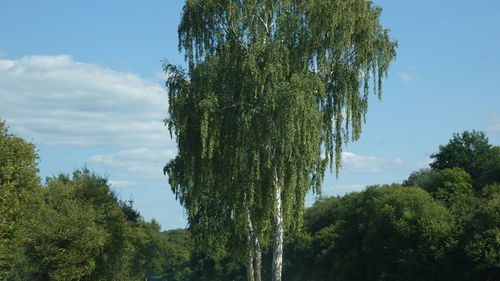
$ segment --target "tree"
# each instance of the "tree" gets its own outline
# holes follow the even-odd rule
[[[131,231],[131,243],[134,249],[133,253],[133,257],[131,261],[131,269],[132,275],[138,280],[148,280],[149,277],[162,275],[162,256],[170,254],[165,251],[163,242],[161,238],[160,229],[160,225],[154,220],[150,221],[152,222],[138,221],[133,225],[133,229]]]
[[[13,264],[12,259],[23,258],[16,255],[13,251],[16,251],[19,246],[18,241],[17,225],[22,215],[23,210],[22,206],[30,206],[29,201],[32,197],[30,194],[39,187],[38,168],[37,164],[38,158],[34,145],[12,134],[8,133],[8,129],[4,122],[0,120],[0,280],[9,272]]]
[[[187,72],[169,64],[165,65],[169,95],[169,117],[166,121],[171,132],[175,134],[179,149],[177,157],[168,163],[164,169],[174,192],[187,211],[189,227],[196,239],[213,248],[229,244],[235,246],[235,253],[247,261],[248,280],[260,280],[260,248],[268,234],[273,233],[273,258],[272,280],[281,280],[284,229],[295,229],[300,223],[305,193],[311,188],[319,192],[326,165],[340,167],[342,143],[359,138],[367,109],[371,78],[373,78],[373,92],[380,97],[382,80],[395,56],[396,43],[390,40],[388,33],[378,22],[381,9],[364,0],[325,1],[271,0],[260,1],[186,0],[179,29],[179,46],[185,53],[188,64]]]
[[[75,196],[80,200],[87,202],[96,210],[96,212],[103,215],[96,218],[96,224],[104,229],[106,233],[106,237],[102,251],[96,260],[96,267],[88,279],[95,280],[123,280],[127,278],[130,273],[130,263],[132,258],[133,248],[131,244],[131,228],[123,209],[116,195],[112,190],[108,182],[107,178],[99,175],[86,168],[74,170],[71,177],[67,175],[61,175],[55,179],[49,179],[49,183],[52,181],[63,181],[76,186],[76,192]]]
[[[161,234],[164,252],[162,263],[163,267],[163,276],[169,280],[176,281],[191,280],[192,268],[190,265],[190,260],[192,255],[193,249],[189,233],[185,230],[181,229],[176,229],[160,233]]]
[[[402,185],[407,187],[416,186],[421,187],[425,189],[425,188],[431,181],[432,176],[437,172],[428,168],[424,168],[419,170],[412,172],[408,178],[408,179],[404,180],[402,184]]]
[[[444,268],[450,280],[495,280],[500,273],[500,192],[500,184],[496,184],[483,187],[481,197],[475,196],[461,196],[454,198],[449,207],[450,212],[454,215],[456,223],[458,227],[454,236],[456,243],[452,244],[451,250],[447,257],[448,263]]]
[[[41,197],[37,203],[37,212],[24,222],[22,229],[23,233],[23,243],[30,261],[36,268],[30,277],[35,280],[79,280],[90,275],[96,269],[98,257],[102,254],[108,234],[103,226],[98,224],[104,215],[93,207],[91,203],[77,196],[78,187],[75,183],[56,180],[51,180],[43,190]],[[29,277],[24,275],[24,280]]]
[[[453,242],[453,234],[456,230],[453,218],[448,210],[422,189],[415,187],[402,187],[398,185],[369,186],[365,191],[346,195],[340,198],[326,198],[319,201],[306,211],[305,221],[306,229],[312,238],[309,254],[310,258],[302,276],[286,276],[292,280],[327,280],[338,281],[361,280],[448,280],[443,267],[447,260],[447,246]],[[302,264],[294,265],[300,268]]]
[[[477,189],[485,185],[500,181],[500,148],[492,146],[483,132],[475,131],[466,131],[461,134],[455,133],[448,143],[449,144],[439,146],[439,152],[431,155],[434,160],[430,165],[433,170],[440,170],[457,167],[464,170],[470,175],[473,180],[475,188]]]
[[[448,168],[441,170],[437,170],[423,169],[412,173],[407,180],[404,181],[403,186],[417,186],[422,188],[431,194],[435,198],[447,203],[451,202],[455,196],[472,196],[473,190],[470,175],[462,169],[457,167],[453,168]]]

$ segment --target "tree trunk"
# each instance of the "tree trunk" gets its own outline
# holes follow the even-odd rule
[[[249,211],[247,209],[247,214],[248,232],[247,234],[249,246],[248,255],[247,266],[247,281],[261,281],[261,252],[259,239],[255,232]]]
[[[253,253],[249,251],[247,263],[246,265],[247,275],[247,281],[256,281],[254,277],[254,272],[253,261],[254,263]]]
[[[254,255],[255,253],[254,260],[254,275],[255,281],[261,281],[261,263],[262,265],[261,251],[260,244],[258,236],[257,236],[254,231],[254,240],[253,238],[254,244]]]
[[[277,181],[277,177],[275,177],[274,187],[275,189],[275,208],[274,231],[275,229],[274,238],[273,258],[272,269],[272,281],[281,281],[282,270],[283,250],[283,232],[282,211],[281,188]]]

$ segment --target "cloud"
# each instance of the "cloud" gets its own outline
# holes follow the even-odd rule
[[[118,72],[101,66],[74,61],[69,55],[60,56],[29,56],[14,60],[0,60],[0,118],[5,119],[12,130],[24,137],[32,138],[35,143],[49,145],[102,146],[118,146],[139,147],[146,144],[150,147],[160,147],[173,144],[162,122],[167,113],[168,107],[167,94],[160,84],[141,78],[134,74]]]
[[[489,127],[488,126],[488,130],[489,132],[493,132],[497,133],[500,132],[500,123],[498,123],[493,125]]]
[[[493,133],[500,133],[500,118],[496,116],[494,116],[493,119],[493,124],[487,128],[487,131]]]
[[[8,54],[6,52],[0,51],[0,58],[3,58],[8,56]]]
[[[168,149],[146,148],[144,147],[127,150],[123,150],[114,154],[100,154],[91,156],[88,160],[89,163],[94,165],[106,167],[112,167],[125,168],[128,172],[145,177],[156,177],[163,176],[162,169],[166,162],[176,156],[176,149]]]
[[[339,195],[342,196],[348,193],[358,191],[362,191],[365,187],[365,185],[357,184],[347,184],[345,185],[333,185],[326,188],[322,188],[324,189],[322,190],[325,195],[331,196],[335,196]]]
[[[138,183],[130,181],[114,180],[109,180],[108,183],[113,187],[118,187],[118,188],[122,187],[133,186],[137,184]]]
[[[414,81],[419,79],[420,77],[417,75],[402,71],[397,73],[397,76],[400,77],[403,82],[410,83]]]
[[[361,155],[355,154],[351,152],[342,152],[342,169],[348,171],[352,172],[365,173],[380,173],[387,169],[391,164],[400,164],[403,162],[398,157],[395,161],[391,161],[385,158],[381,158],[370,156]]]

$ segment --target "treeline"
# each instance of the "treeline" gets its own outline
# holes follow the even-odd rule
[[[431,156],[433,161],[429,168],[414,172],[401,184],[368,187],[362,192],[351,193],[345,196],[321,199],[305,212],[305,232],[290,237],[287,255],[289,260],[285,270],[285,280],[407,280],[497,280],[500,275],[500,147],[490,145],[484,133],[472,131],[454,135],[448,144],[439,147],[439,152]]]
[[[434,160],[429,168],[414,172],[401,184],[369,186],[363,192],[354,192],[341,197],[321,198],[305,212],[303,230],[286,236],[283,280],[294,281],[316,281],[423,280],[457,280],[478,281],[497,280],[500,275],[500,147],[490,145],[484,133],[472,131],[454,135],[448,144],[439,147],[439,152],[431,156]],[[184,266],[174,265],[185,273],[180,279],[171,274],[167,280],[246,280],[243,264],[233,261],[230,251],[222,250],[215,252],[192,248],[185,250],[192,253],[190,259],[184,259]],[[263,279],[269,280],[270,268],[263,268]],[[266,253],[264,259],[270,259],[270,253]]]
[[[35,146],[9,133],[4,123],[0,123],[0,280],[18,281],[35,280],[59,280],[63,281],[80,280],[104,281],[133,280],[145,280],[149,277],[162,274],[163,266],[161,262],[166,255],[168,241],[161,232],[160,226],[156,221],[146,222],[133,207],[131,202],[120,201],[111,189],[107,179],[92,172],[86,168],[74,171],[71,175],[62,174],[49,178],[42,185],[38,176],[37,157]]]
[[[351,193],[341,197],[322,198],[305,211],[302,230],[286,235],[283,280],[295,281],[304,280],[361,281],[378,280],[496,280],[500,274],[500,147],[491,145],[483,133],[474,131],[454,135],[448,144],[439,147],[439,152],[431,156],[433,161],[429,168],[413,172],[404,183],[367,187],[364,191]],[[37,158],[34,145],[8,133],[4,123],[0,123],[0,280],[145,280],[152,276],[161,276],[170,281],[247,280],[243,262],[235,259],[229,249],[203,249],[192,244],[188,230],[173,230],[161,233],[159,223],[145,221],[129,202],[120,201],[111,189],[106,179],[84,168],[67,175],[63,174],[49,178],[42,185],[38,177]],[[264,280],[268,280],[270,269],[265,267],[263,271]],[[264,260],[271,260],[270,253],[264,249]]]

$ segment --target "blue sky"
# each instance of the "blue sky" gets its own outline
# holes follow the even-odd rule
[[[165,229],[186,227],[183,211],[171,192],[166,177],[162,175],[162,167],[177,151],[162,122],[168,105],[160,62],[166,58],[172,63],[183,64],[183,57],[178,53],[176,32],[183,1],[178,0],[110,1],[31,1],[1,0],[0,5],[0,118],[6,120],[11,131],[37,144],[41,158],[40,165],[42,177],[68,172],[85,165],[108,177],[115,191],[125,200],[131,199],[146,219],[156,218]],[[385,82],[383,99],[379,102],[373,95],[361,139],[344,147],[344,166],[337,181],[333,175],[327,176],[323,188],[325,195],[333,195],[362,189],[364,185],[400,182],[412,171],[426,166],[429,162],[429,155],[449,140],[453,133],[473,129],[485,131],[492,144],[500,145],[500,16],[500,2],[495,0],[466,1],[462,0],[423,1],[376,0],[383,10],[381,21],[399,43],[398,55]],[[309,196],[306,204],[311,204],[315,196]]]

